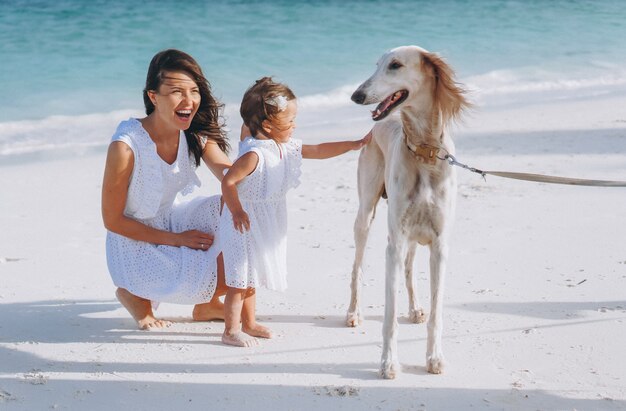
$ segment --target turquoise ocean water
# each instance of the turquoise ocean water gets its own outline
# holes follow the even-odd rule
[[[288,83],[308,106],[333,107],[350,104],[350,92],[373,71],[377,58],[387,49],[412,43],[443,54],[459,74],[459,79],[475,90],[475,100],[481,105],[519,104],[626,92],[626,1],[462,1],[336,1],[182,1],[29,1],[1,0],[0,7],[0,158],[66,146],[105,146],[111,134],[111,120],[142,111],[141,93],[149,60],[158,50],[174,47],[191,53],[203,67],[217,97],[235,109],[246,87],[265,74]]]

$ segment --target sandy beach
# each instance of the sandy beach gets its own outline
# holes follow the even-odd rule
[[[426,325],[406,321],[406,291],[400,287],[399,352],[403,373],[393,381],[378,378],[384,298],[384,251],[386,243],[386,203],[381,200],[365,257],[364,296],[365,323],[359,328],[344,327],[353,254],[352,227],[357,208],[356,177],[357,152],[327,161],[305,161],[300,186],[289,195],[289,289],[285,294],[259,290],[258,317],[279,335],[255,348],[236,348],[220,344],[223,322],[195,323],[190,320],[190,306],[162,304],[157,314],[177,322],[168,330],[140,332],[114,297],[114,288],[106,268],[103,228],[100,215],[100,191],[105,152],[101,150],[0,166],[0,410],[320,410],[626,410],[626,189],[561,186],[482,177],[459,169],[459,193],[446,282],[444,318],[444,352],[448,363],[444,375],[428,375],[425,370]],[[607,96],[556,103],[473,111],[454,131],[458,160],[481,169],[529,172],[585,178],[626,180],[626,97]],[[319,114],[303,107],[295,137],[311,142],[358,137],[372,126],[364,107],[341,108],[341,122],[314,121]],[[418,291],[423,307],[429,311],[426,249],[420,247],[415,263]],[[193,195],[216,194],[218,185],[205,169],[199,171],[204,186]]]

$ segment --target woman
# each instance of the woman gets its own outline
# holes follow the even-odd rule
[[[189,203],[177,205],[175,200],[178,193],[186,194],[201,184],[195,172],[201,158],[220,181],[231,162],[225,153],[229,147],[219,112],[222,106],[212,96],[209,85],[195,59],[180,51],[171,49],[157,53],[150,63],[143,96],[147,116],[141,119],[130,119],[119,124],[108,150],[102,189],[102,214],[107,233],[107,261],[112,280],[117,287],[116,296],[142,329],[167,327],[171,322],[156,319],[152,310],[152,303],[165,302],[195,304],[192,317],[196,320],[223,319],[223,306],[217,297],[224,294],[223,267],[211,245],[217,228],[220,208],[219,196],[197,199]]]

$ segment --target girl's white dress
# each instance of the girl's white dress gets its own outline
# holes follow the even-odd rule
[[[221,217],[218,240],[220,249],[223,253],[226,283],[229,287],[243,288],[264,286],[269,289],[283,291],[287,286],[286,247],[287,223],[286,194],[288,190],[299,185],[300,169],[302,158],[302,144],[300,140],[291,139],[286,143],[279,144],[272,140],[259,140],[249,137],[240,143],[238,158],[251,151],[258,155],[258,163],[254,171],[238,184],[237,188],[240,201],[250,220],[250,229],[242,234],[234,228],[231,212],[225,204]]]
[[[121,123],[111,140],[126,143],[133,151],[134,163],[125,211],[125,215],[151,227],[167,231],[179,232],[194,229],[217,234],[220,210],[220,196],[200,197],[185,203],[176,202],[177,194],[189,194],[200,182],[195,172],[195,162],[189,154],[185,137],[181,131],[177,158],[173,164],[167,163],[157,155],[156,146],[138,120],[132,119]],[[117,287],[125,288],[133,294],[157,302],[196,304],[210,301],[214,293],[217,281],[216,259],[218,252],[217,247],[211,247],[206,251],[187,248],[153,244],[134,240],[112,232],[108,232],[106,242],[107,265],[114,283]]]

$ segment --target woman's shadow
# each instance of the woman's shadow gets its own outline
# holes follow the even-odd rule
[[[47,300],[43,301],[24,302],[3,304],[0,307],[0,343],[100,343],[129,342],[144,343],[154,338],[154,333],[139,330],[130,316],[117,318],[110,312],[121,309],[121,304],[116,300]],[[168,335],[185,335],[192,336],[197,334],[186,330],[171,332],[165,329],[158,331],[160,341],[166,339]],[[192,322],[191,318],[177,318],[176,321],[185,322]],[[206,329],[199,329],[197,335],[207,336]],[[133,338],[129,339],[130,334]]]
[[[190,367],[199,372],[222,373],[258,372],[267,373],[283,373],[287,371],[295,373],[336,373],[353,378],[376,379],[376,373],[367,369],[375,369],[376,363],[335,364],[330,372],[326,363],[300,364],[293,363],[273,364],[243,365],[222,360],[203,363],[196,362],[176,364],[162,363],[155,358],[155,362],[139,363],[124,361],[108,361],[104,359],[97,361],[81,359],[58,361],[52,349],[42,348],[51,355],[42,357],[39,348],[35,350],[20,348],[26,346],[44,344],[65,346],[60,350],[71,350],[74,343],[84,343],[83,351],[97,351],[100,346],[113,346],[117,343],[130,344],[143,344],[158,343],[158,347],[168,343],[185,345],[194,344],[207,345],[212,340],[218,340],[222,330],[221,326],[215,331],[207,332],[207,328],[214,330],[204,322],[195,323],[187,318],[175,319],[181,323],[171,328],[154,332],[137,330],[136,323],[129,317],[116,318],[111,312],[122,309],[118,300],[48,300],[42,301],[12,303],[0,305],[0,366],[2,372],[25,373],[29,370],[46,372],[56,370],[79,372],[186,372]],[[310,317],[279,317],[275,321],[291,321],[308,323]],[[326,320],[318,317],[319,325],[325,324]]]

